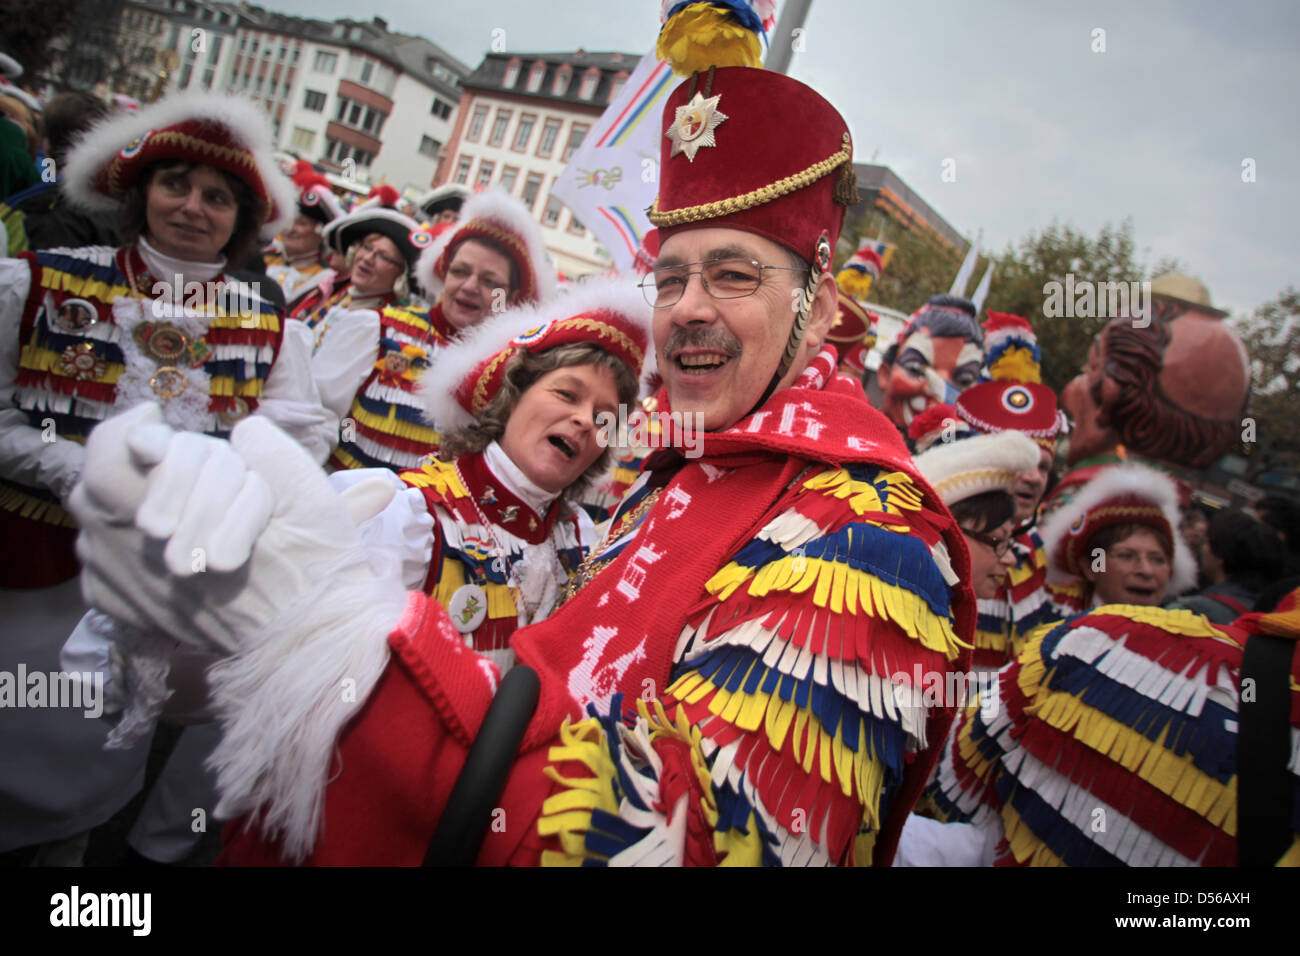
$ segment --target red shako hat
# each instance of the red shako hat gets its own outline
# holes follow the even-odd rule
[[[676,232],[702,226],[731,227],[759,234],[809,260],[813,259],[823,234],[833,244],[838,236],[846,207],[858,201],[852,163],[852,144],[847,125],[836,109],[813,89],[781,73],[747,67],[723,67],[690,77],[670,93],[663,116],[659,191],[648,217],[659,230],[661,245]]]
[[[878,316],[865,308],[852,296],[842,291],[838,291],[838,311],[836,321],[827,335],[827,341],[835,345],[839,354],[839,365],[861,376],[866,370],[866,355],[875,345]]]

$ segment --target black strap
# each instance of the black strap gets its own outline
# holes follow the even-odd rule
[[[517,665],[506,674],[490,705],[431,839],[424,860],[423,866],[469,866],[474,863],[486,835],[525,731],[536,708],[540,687],[539,677],[530,667]]]
[[[1237,841],[1239,867],[1273,867],[1288,849],[1293,838],[1290,820],[1292,805],[1292,785],[1287,767],[1290,756],[1290,696],[1289,678],[1296,641],[1267,634],[1253,634],[1248,640],[1243,651],[1241,668],[1242,692],[1238,710],[1237,775]]]

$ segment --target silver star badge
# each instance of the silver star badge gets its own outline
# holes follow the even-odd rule
[[[689,103],[677,108],[674,122],[665,135],[673,142],[670,157],[683,152],[691,163],[700,147],[712,147],[716,145],[713,131],[729,117],[718,109],[720,94],[706,99],[698,91]]]

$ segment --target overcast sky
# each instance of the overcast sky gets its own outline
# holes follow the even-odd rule
[[[904,3],[854,0],[812,0],[802,52],[795,55],[790,73],[820,90],[849,119],[858,160],[887,163],[957,229],[970,237],[983,230],[982,249],[994,252],[1057,219],[1093,235],[1104,225],[1131,217],[1143,261],[1175,256],[1207,284],[1217,305],[1241,311],[1255,307],[1300,280],[1297,214],[1300,210],[1300,65],[1300,2],[1247,0],[1237,3],[1180,0],[1087,0],[1066,4],[1027,0],[908,0]],[[643,53],[652,49],[659,22],[655,0],[368,0],[262,0],[267,9],[320,18],[384,16],[392,29],[427,36],[473,68],[483,59],[496,29],[505,29],[506,50],[524,52],[578,49]],[[955,159],[956,182],[941,179],[946,158]],[[1242,182],[1245,159],[1254,159],[1254,182]],[[1096,29],[1104,30],[1105,52],[1094,52]]]

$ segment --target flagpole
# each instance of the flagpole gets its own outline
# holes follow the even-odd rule
[[[781,13],[773,30],[765,68],[780,73],[788,73],[793,53],[793,35],[795,30],[803,27],[812,0],[785,0]]]

